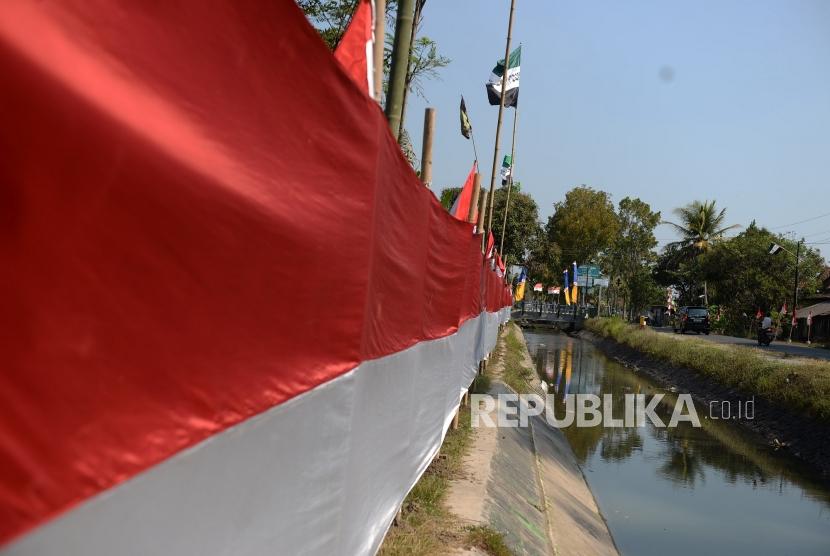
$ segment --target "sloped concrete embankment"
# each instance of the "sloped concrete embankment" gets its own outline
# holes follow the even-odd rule
[[[477,428],[473,447],[464,462],[465,477],[451,484],[448,502],[451,511],[467,523],[488,525],[502,533],[506,543],[515,554],[617,555],[611,535],[567,441],[561,431],[549,427],[542,417],[531,418],[529,427]],[[504,355],[506,333],[521,334],[519,328],[509,325],[503,332],[496,350],[503,350],[487,370],[493,378],[489,394],[494,395],[516,393],[500,380]],[[522,337],[522,358],[529,369],[534,368]]]

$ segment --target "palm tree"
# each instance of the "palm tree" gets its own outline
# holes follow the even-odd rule
[[[695,256],[710,249],[713,245],[722,240],[725,232],[739,227],[739,225],[724,226],[726,209],[717,210],[715,201],[695,201],[685,206],[677,208],[672,212],[679,217],[680,223],[665,221],[661,222],[675,228],[681,235],[681,240],[673,243],[685,249],[690,249]],[[704,298],[708,307],[708,288],[704,280]]]

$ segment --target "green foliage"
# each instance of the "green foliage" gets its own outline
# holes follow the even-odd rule
[[[346,29],[357,4],[357,0],[295,0],[331,50],[335,49]],[[424,98],[424,81],[438,78],[438,70],[447,66],[452,61],[439,53],[437,43],[426,36],[416,37],[411,49],[410,64],[406,82],[406,88]],[[395,23],[395,15],[397,8],[397,0],[387,0],[386,9],[386,27],[384,53],[384,71],[383,90],[387,90]],[[415,28],[420,28],[420,16]]]
[[[679,223],[663,221],[681,234],[681,240],[667,246],[667,256],[663,261],[657,276],[673,275],[680,281],[681,303],[699,303],[697,292],[701,277],[700,261],[696,258],[724,240],[723,236],[725,232],[740,227],[736,225],[724,226],[726,209],[717,210],[715,201],[693,201],[692,203],[674,210],[680,221]],[[704,277],[703,282],[704,297],[707,303],[708,285]]]
[[[514,182],[510,196],[508,216],[505,228],[503,257],[507,255],[509,264],[518,264],[526,262],[528,255],[539,241],[542,231],[539,222],[538,207],[534,199],[529,195],[521,191],[521,186],[520,182]],[[493,232],[496,239],[496,245],[499,245],[507,198],[507,187],[502,187],[495,190],[493,213]]]
[[[548,220],[545,230],[547,241],[557,244],[565,263],[576,260],[579,265],[587,263],[610,247],[618,233],[619,225],[614,208],[607,193],[585,186],[579,186],[566,193],[565,201],[554,204],[555,212]]]
[[[439,196],[439,200],[441,204],[446,210],[450,210],[456,198],[460,193],[462,189],[461,187],[450,187],[442,190]]]
[[[422,98],[426,99],[424,87],[424,80],[440,79],[438,71],[451,63],[451,59],[438,53],[438,44],[427,36],[416,38],[411,50],[409,71],[406,81],[406,86],[408,90],[415,93]]]
[[[637,198],[626,197],[620,201],[617,213],[618,231],[609,248],[602,256],[602,267],[605,274],[611,277],[611,283],[615,293],[623,296],[634,312],[638,311],[649,305],[662,301],[663,293],[652,276],[652,266],[656,259],[654,248],[658,245],[653,231],[660,222],[660,213],[652,211],[650,205]]]
[[[507,325],[508,327],[504,342],[504,351],[498,355],[495,361],[499,361],[503,364],[502,380],[515,391],[518,393],[527,393],[529,390],[529,382],[535,374],[534,370],[526,365],[525,358],[526,347],[519,334],[519,330],[516,324],[511,322]]]
[[[793,412],[830,422],[830,363],[808,360],[783,365],[777,360],[752,348],[715,344],[709,341],[661,334],[649,329],[643,330],[615,318],[603,318],[586,320],[586,328],[599,335],[610,338],[656,359],[665,361],[676,367],[688,368],[713,379],[728,388],[735,388],[751,395],[757,395]]]
[[[337,46],[349,22],[357,4],[358,0],[297,0],[297,4],[304,12],[321,37],[332,50]],[[394,0],[389,3],[396,4]],[[387,5],[387,11],[391,7]]]
[[[745,327],[743,313],[754,315],[758,308],[766,312],[773,310],[777,312],[785,301],[791,311],[794,282],[794,257],[785,251],[769,256],[768,245],[774,241],[792,253],[796,253],[796,243],[759,227],[753,222],[745,231],[733,238],[719,243],[700,257],[700,275],[710,282],[710,299],[715,303],[723,306],[731,325],[729,332],[740,333]],[[816,251],[801,248],[799,289],[813,293],[819,287],[819,276],[824,267],[824,261]]]
[[[680,233],[682,238],[680,244],[684,246],[690,246],[700,251],[706,251],[716,243],[722,240],[724,233],[740,226],[736,225],[726,226],[724,224],[726,209],[717,210],[715,201],[693,201],[691,204],[673,210],[681,222],[677,223],[666,221],[664,223],[671,226]]]
[[[467,541],[471,544],[485,550],[489,554],[493,556],[512,556],[513,553],[505,542],[504,537],[501,533],[490,527],[485,525],[469,526]]]

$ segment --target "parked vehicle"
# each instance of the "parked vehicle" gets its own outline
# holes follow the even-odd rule
[[[757,336],[758,345],[769,346],[775,337],[775,331],[772,327],[764,328],[759,326]]]
[[[710,323],[708,309],[702,306],[685,306],[680,308],[672,317],[672,327],[674,332],[684,334],[688,331],[693,331],[698,333],[702,332],[707,335],[710,333]]]

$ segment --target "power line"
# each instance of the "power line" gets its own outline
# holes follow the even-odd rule
[[[788,227],[820,219],[825,217],[830,216],[830,212],[824,214],[799,221],[788,224],[783,225],[770,228],[772,230],[774,230]]]

